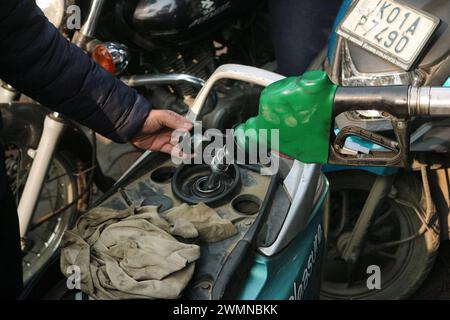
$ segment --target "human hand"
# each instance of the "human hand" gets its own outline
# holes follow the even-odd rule
[[[131,141],[137,148],[153,151],[159,151],[165,153],[172,154],[175,152],[177,155],[182,156],[181,150],[174,149],[178,143],[178,135],[171,136],[175,130],[184,131],[190,131],[193,125],[188,119],[172,111],[166,110],[151,110],[141,130]]]

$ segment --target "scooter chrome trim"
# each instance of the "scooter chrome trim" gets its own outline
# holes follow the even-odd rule
[[[285,248],[300,232],[304,230],[307,225],[318,199],[318,195],[323,194],[325,188],[328,188],[326,179],[321,172],[321,166],[316,164],[302,164],[296,161],[288,176],[292,175],[300,178],[295,179],[297,182],[291,205],[280,231],[274,243],[267,247],[259,247],[257,250],[266,256],[271,256],[275,255]],[[286,178],[284,183],[286,188]]]

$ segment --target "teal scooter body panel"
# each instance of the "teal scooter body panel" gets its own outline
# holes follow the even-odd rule
[[[328,183],[326,188],[317,202],[307,227],[285,248],[280,252],[274,256],[268,257],[257,252],[254,263],[250,270],[248,278],[240,294],[237,298],[248,300],[262,299],[289,300],[317,299],[319,297],[322,265],[326,246],[324,223],[324,209],[328,193]]]

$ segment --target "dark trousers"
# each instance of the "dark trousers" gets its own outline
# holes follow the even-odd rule
[[[22,267],[19,228],[18,218],[15,201],[8,183],[6,176],[3,148],[0,143],[0,252],[1,256],[0,261],[0,299],[16,299],[22,290]]]
[[[269,9],[271,24],[272,41],[274,45],[276,58],[278,66],[277,72],[286,76],[297,76],[302,74],[325,46],[332,26],[337,13],[343,0],[269,0]]]

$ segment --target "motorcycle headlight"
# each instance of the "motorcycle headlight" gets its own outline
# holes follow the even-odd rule
[[[56,28],[60,28],[61,25],[65,14],[66,8],[66,1],[64,0],[36,0],[36,3],[43,12],[48,19]]]

